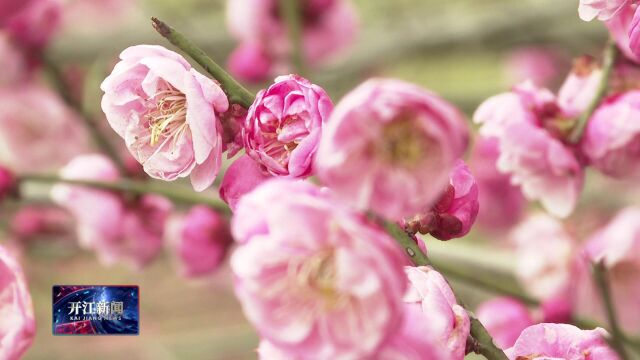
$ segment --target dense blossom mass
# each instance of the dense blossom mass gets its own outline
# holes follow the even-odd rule
[[[293,357],[314,353],[320,358],[360,358],[370,356],[390,338],[401,318],[403,306],[402,299],[407,283],[402,266],[406,262],[400,250],[386,233],[362,216],[336,205],[329,195],[311,184],[282,179],[274,179],[263,184],[245,196],[238,205],[232,225],[233,233],[239,245],[231,259],[231,266],[234,273],[236,292],[250,321],[270,344]]]

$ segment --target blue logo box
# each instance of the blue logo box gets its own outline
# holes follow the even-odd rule
[[[56,285],[52,287],[53,329],[53,335],[139,335],[139,286],[87,285]]]

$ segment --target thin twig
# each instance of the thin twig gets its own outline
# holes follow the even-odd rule
[[[512,286],[503,281],[493,281],[481,276],[474,276],[470,275],[466,272],[459,270],[459,267],[449,265],[446,261],[439,261],[436,265],[441,272],[446,275],[446,277],[477,288],[481,288],[490,292],[496,293],[514,298],[530,306],[536,306],[540,305],[539,301],[523,292],[519,289]]]
[[[604,305],[612,337],[611,340],[611,344],[618,353],[622,360],[629,360],[623,343],[625,336],[623,335],[619,325],[608,279],[607,272],[603,261],[601,261],[592,265],[592,271],[595,282],[598,289]]]
[[[246,108],[250,108],[256,96],[250,92],[239,83],[195,44],[178,31],[157,18],[152,17],[152,24],[155,30],[175,46],[179,48],[207,71],[211,76],[217,80],[228,97],[230,102],[238,104]]]
[[[117,150],[101,131],[92,117],[86,110],[81,102],[74,97],[63,75],[61,70],[55,62],[46,56],[42,56],[42,60],[45,68],[58,92],[68,106],[74,110],[79,116],[89,133],[94,142],[108,157],[112,159],[120,171],[124,174],[127,172],[126,168]]]
[[[569,136],[569,142],[575,144],[579,142],[586,126],[590,118],[593,114],[608,91],[609,80],[614,66],[618,51],[616,43],[612,40],[609,40],[604,54],[601,78],[594,96],[586,110],[582,113]]]
[[[193,205],[197,204],[206,205],[222,213],[226,214],[230,213],[228,206],[220,200],[207,196],[202,196],[189,190],[182,190],[176,187],[163,186],[162,184],[146,181],[145,182],[132,180],[120,180],[116,182],[106,182],[90,180],[76,180],[66,179],[53,175],[28,174],[17,177],[20,183],[26,182],[51,184],[62,183],[72,185],[85,186],[137,195],[150,194],[160,195],[176,202]]]

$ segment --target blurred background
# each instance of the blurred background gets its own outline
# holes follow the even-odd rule
[[[599,55],[607,35],[602,24],[582,22],[577,15],[578,1],[532,0],[353,0],[359,14],[360,28],[356,42],[333,61],[311,73],[308,78],[326,89],[335,101],[365,78],[378,75],[402,78],[433,90],[457,105],[469,115],[485,98],[504,91],[534,71],[541,83],[555,90],[571,66],[571,58],[583,54]],[[138,273],[124,266],[102,267],[93,254],[82,252],[71,238],[34,239],[24,250],[23,264],[35,304],[38,331],[33,345],[26,355],[27,360],[54,359],[167,359],[256,359],[257,336],[243,317],[239,304],[235,299],[226,265],[211,278],[198,281],[186,280],[177,273],[171,257],[166,255]],[[97,12],[85,3],[101,1],[67,0],[70,4],[63,31],[55,39],[48,52],[51,59],[81,73],[86,80],[81,90],[84,94],[86,111],[97,116],[101,115],[99,82],[110,72],[120,50],[138,44],[158,44],[173,49],[151,27],[149,17],[155,16],[179,29],[203,48],[216,61],[223,64],[236,44],[227,31],[224,0],[114,0]],[[54,337],[51,333],[51,287],[55,284],[136,284],[140,286],[141,306],[141,329],[139,337]],[[499,241],[477,231],[465,238],[446,243],[430,240],[429,249],[432,257],[445,266],[462,257],[493,268],[508,270],[513,266],[509,250],[497,250],[488,244]],[[487,297],[487,293],[472,289],[454,278],[452,283],[472,306]],[[590,174],[588,188],[599,189],[603,180]],[[600,192],[587,190],[582,201],[605,197]],[[616,199],[600,199],[603,206]],[[254,91],[261,85],[250,85]],[[507,278],[498,281],[514,282]]]

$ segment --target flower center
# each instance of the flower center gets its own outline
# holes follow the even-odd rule
[[[375,152],[383,159],[390,164],[396,165],[407,168],[412,168],[419,164],[428,151],[429,146],[420,132],[416,127],[413,120],[406,115],[404,115],[389,123],[383,128],[381,139],[377,142]]]
[[[316,300],[321,299],[323,304],[323,310],[332,309],[340,306],[347,297],[336,289],[336,282],[337,272],[333,250],[323,250],[309,257],[304,258],[299,261],[291,261],[290,266],[289,273],[293,281],[302,292],[305,297],[309,296]]]
[[[150,145],[155,146],[163,139],[174,138],[174,144],[188,128],[186,120],[187,112],[187,101],[185,95],[170,84],[166,84],[166,88],[158,92],[151,101],[152,102],[151,109],[145,116],[149,123],[150,139]]]
[[[269,132],[265,131],[262,133],[265,139],[264,150],[267,155],[284,167],[288,165],[289,159],[291,154],[296,148],[302,139],[308,134],[308,130],[305,128],[298,131],[290,131],[292,130],[287,128],[291,126],[296,122],[303,121],[298,115],[287,116],[274,130]]]

